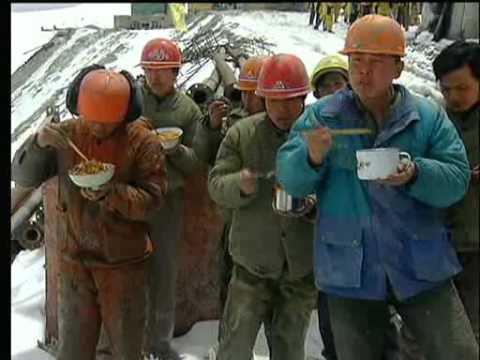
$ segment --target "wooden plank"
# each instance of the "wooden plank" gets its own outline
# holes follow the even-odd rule
[[[44,228],[45,244],[46,288],[46,320],[45,343],[48,344],[58,340],[58,271],[59,273],[58,265],[58,242],[57,235],[58,217],[56,208],[57,204],[57,192],[58,178],[54,177],[48,181],[43,185],[43,191],[45,222]]]

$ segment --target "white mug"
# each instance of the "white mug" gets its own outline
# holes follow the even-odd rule
[[[356,150],[357,166],[357,174],[359,179],[366,180],[377,180],[384,179],[396,172],[401,160],[404,158],[411,162],[411,156],[406,152],[400,152],[400,150],[395,148],[373,148],[375,149]]]

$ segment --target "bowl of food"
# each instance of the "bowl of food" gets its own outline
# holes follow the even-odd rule
[[[183,131],[181,128],[177,127],[163,127],[165,128],[160,128],[155,130],[155,132],[159,138],[162,145],[166,150],[172,149],[178,145],[180,141]]]
[[[69,176],[72,182],[79,187],[84,188],[88,188],[94,190],[98,190],[99,187],[110,181],[113,176],[115,168],[114,164],[104,163],[94,160],[88,160],[80,163],[74,166],[69,172]]]

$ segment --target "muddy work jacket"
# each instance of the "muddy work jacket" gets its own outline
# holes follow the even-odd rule
[[[276,129],[265,113],[260,113],[238,121],[227,133],[220,146],[215,164],[209,175],[208,187],[211,198],[221,206],[232,210],[233,216],[229,236],[229,250],[235,263],[239,264],[255,275],[264,278],[278,279],[284,271],[291,280],[301,278],[312,272],[313,225],[302,218],[289,218],[276,214],[272,208],[273,191],[275,184],[275,179],[258,179],[256,193],[246,196],[242,195],[240,189],[240,171],[244,168],[248,168],[256,172],[265,174],[274,169],[276,152],[287,138],[287,132]]]
[[[179,127],[184,131],[181,140],[181,145],[177,148],[175,152],[167,154],[166,157],[168,184],[168,193],[184,187],[184,180],[185,176],[189,175],[200,169],[201,164],[192,148],[191,149],[197,125],[202,120],[202,114],[200,110],[193,100],[181,92],[176,91],[171,95],[164,97],[159,97],[154,94],[145,81],[142,85],[143,109],[142,117],[151,129],[156,129],[164,127]]]
[[[219,146],[225,135],[223,127],[216,129],[212,129],[209,122],[210,120],[208,113],[202,119],[200,123],[197,127],[196,133],[193,142],[193,148],[199,159],[205,163],[211,165],[213,165]],[[232,109],[228,115],[226,127],[228,129],[239,120],[249,116],[248,112],[242,107],[238,107],[233,109]]]
[[[480,197],[480,183],[472,178],[467,193],[463,199],[448,210],[447,223],[453,232],[453,238],[455,245],[457,251],[464,252],[479,251],[479,215]],[[480,105],[477,104],[474,108],[465,113],[448,113],[450,117],[454,122],[458,129],[465,145],[469,162],[472,169],[480,164],[480,148],[479,144],[480,130]]]
[[[120,127],[107,139],[99,140],[90,134],[83,121],[76,119],[61,122],[60,126],[73,142],[88,158],[115,165],[115,172],[111,181],[113,186],[105,198],[99,201],[89,201],[81,195],[80,190],[69,178],[68,171],[81,162],[81,158],[70,148],[59,150],[50,147],[40,148],[37,143],[36,134],[32,135],[15,154],[12,166],[12,180],[22,186],[37,187],[50,178],[58,174],[58,196],[57,213],[49,215],[59,217],[58,239],[60,250],[65,259],[79,261],[88,266],[114,266],[142,260],[151,253],[151,245],[148,237],[146,220],[150,212],[162,205],[167,183],[164,156],[159,140],[136,122]]]

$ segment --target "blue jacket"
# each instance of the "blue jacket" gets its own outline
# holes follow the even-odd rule
[[[347,89],[320,100],[308,108],[295,124],[286,143],[280,148],[277,157],[277,179],[292,196],[302,197],[315,192],[318,202],[314,247],[314,266],[317,287],[330,294],[344,297],[381,300],[386,299],[388,279],[397,298],[404,299],[439,285],[460,271],[460,266],[446,230],[441,221],[441,209],[449,206],[463,197],[469,184],[470,172],[464,146],[456,130],[443,109],[427,100],[410,94],[404,87],[395,85],[401,96],[397,106],[392,108],[383,128],[374,140],[365,135],[355,136],[338,136],[334,138],[334,145],[321,166],[313,168],[308,159],[308,148],[300,131],[325,125],[331,128],[358,128],[365,116],[356,103],[352,90]],[[395,147],[410,154],[418,167],[418,177],[413,183],[402,186],[388,186],[373,182],[359,180],[356,174],[356,150],[374,147]]]

